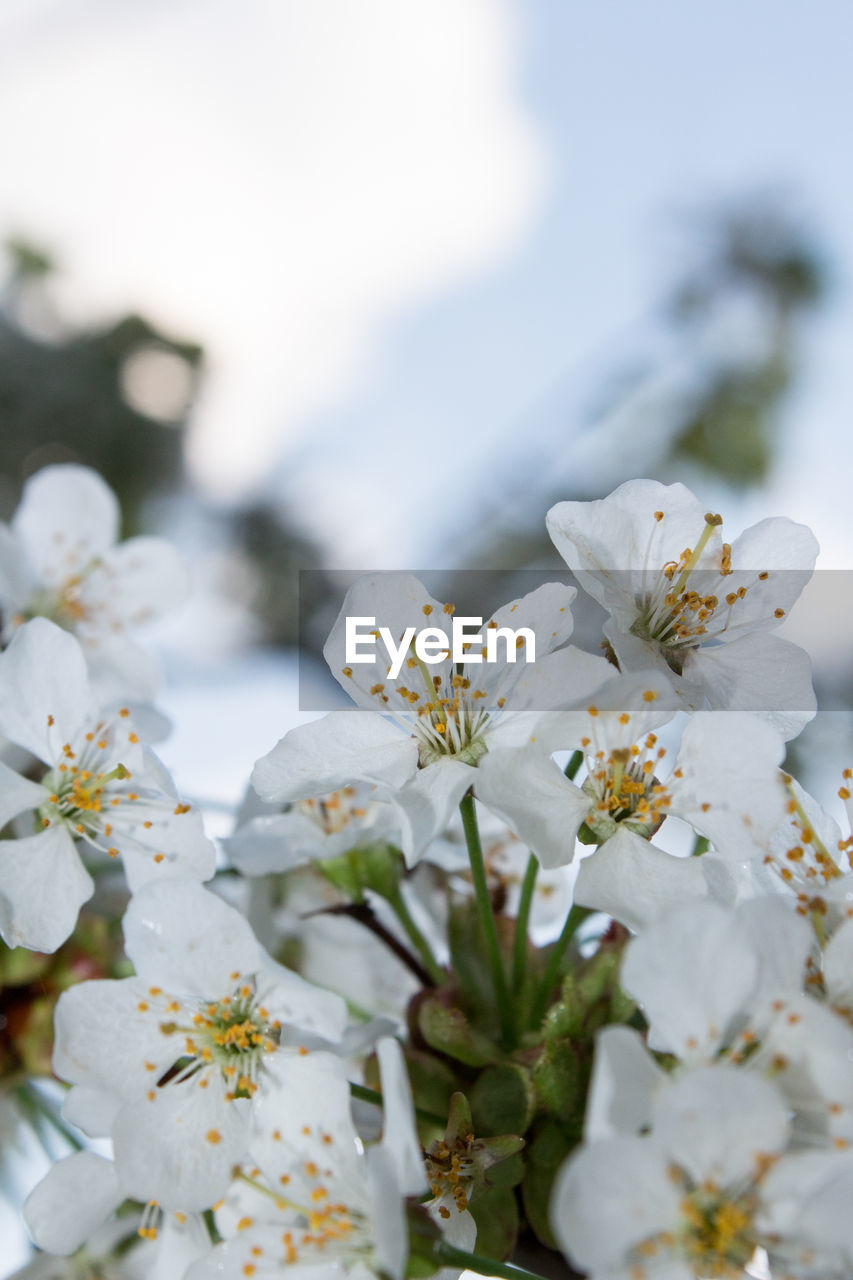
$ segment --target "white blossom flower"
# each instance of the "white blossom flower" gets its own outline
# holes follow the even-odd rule
[[[557,649],[571,636],[574,589],[550,583],[497,611],[484,630],[529,627],[537,638],[536,663],[527,663],[525,644],[516,650],[519,661],[482,662],[485,645],[461,665],[451,662],[448,624],[455,607],[438,603],[412,575],[391,573],[362,577],[350,590],[324,650],[330,669],[361,710],[332,713],[321,720],[293,730],[256,765],[251,782],[264,801],[293,802],[360,780],[383,788],[400,813],[402,850],[410,863],[417,859],[434,836],[444,830],[458,802],[476,781],[475,768],[488,750],[525,742],[541,716],[556,707],[571,705],[613,673],[606,662],[575,649]],[[447,657],[429,666],[410,649],[398,676],[387,675],[388,663],[350,665],[345,658],[346,618],[371,616],[400,644],[410,628],[422,628],[427,619],[447,636]]]
[[[215,852],[204,834],[200,815],[178,800],[168,774],[141,742],[126,707],[109,717],[99,712],[90,689],[84,657],[76,638],[40,617],[19,628],[0,660],[0,732],[48,766],[39,783],[31,781],[0,761],[0,826],[31,812],[37,833],[0,841],[0,933],[8,945],[53,952],[73,930],[81,904],[91,896],[94,886],[77,850],[77,842],[110,858],[121,858],[131,890],[155,878],[182,874],[204,880],[214,874]]]
[[[747,901],[730,911],[711,901],[696,903],[668,914],[628,944],[621,970],[620,983],[642,1008],[650,1027],[649,1044],[686,1062],[711,1061],[722,1048],[751,1046],[777,1013],[776,1002],[802,993],[812,936],[808,925],[777,896]]]
[[[669,814],[684,819],[729,857],[760,856],[760,844],[780,821],[786,800],[778,767],[784,755],[784,742],[776,731],[748,713],[697,712],[687,724],[674,761],[655,731],[673,715],[659,675],[617,677],[595,692],[594,701],[582,710],[555,713],[536,729],[535,740],[517,751],[495,750],[484,759],[478,772],[478,795],[495,811],[502,814],[546,866],[562,865],[573,859],[578,831],[583,823],[604,847],[619,833],[621,838],[603,859],[598,853],[582,862],[576,892],[577,902],[605,910],[632,924],[635,904],[620,892],[620,884],[636,872],[627,864],[634,860],[648,868],[650,881],[657,875],[701,881],[699,867],[668,867],[647,842]],[[581,786],[568,779],[549,756],[555,748],[576,748],[583,752],[586,776]]]
[[[809,1153],[808,1157],[785,1154],[789,1136],[788,1103],[773,1085],[751,1073],[726,1064],[694,1070],[659,1092],[652,1111],[650,1132],[645,1136],[614,1136],[581,1148],[559,1172],[552,1199],[551,1220],[555,1234],[568,1259],[595,1280],[692,1280],[696,1277],[744,1277],[758,1250],[765,1250],[774,1274],[796,1277],[843,1277],[853,1255],[853,1224],[848,1213],[817,1212],[816,1202],[829,1186],[840,1184],[848,1194],[853,1186],[853,1163],[849,1156],[832,1152]]]
[[[107,1276],[120,1280],[182,1280],[188,1265],[209,1250],[209,1236],[199,1216],[181,1213],[161,1215],[159,1230],[146,1224],[151,1212],[114,1214],[124,1200],[113,1162],[90,1151],[80,1151],[57,1162],[31,1193],[24,1206],[23,1217],[34,1241],[48,1256],[41,1255],[15,1275],[15,1280],[90,1280],[94,1277]]]
[[[786,776],[786,811],[765,842],[764,867],[795,896],[797,912],[815,919],[821,932],[853,914],[853,876],[850,859],[853,837],[843,838],[837,822],[795,780]],[[848,788],[841,787],[842,798]]]
[[[112,1137],[119,1185],[126,1196],[182,1211],[207,1209],[225,1192],[233,1165],[246,1154],[251,1112],[271,1080],[274,1068],[284,1075],[307,1049],[292,1040],[337,1041],[345,1028],[346,1010],[341,998],[316,988],[273,961],[262,949],[242,915],[195,882],[175,880],[145,887],[133,896],[124,920],[126,951],[137,973],[133,978],[84,982],[63,993],[57,1005],[54,1068],[58,1076],[74,1085],[65,1102],[65,1116],[89,1135]]]
[[[250,1157],[255,1165],[242,1168],[215,1219],[225,1241],[188,1271],[187,1280],[204,1280],[213,1276],[228,1280],[293,1270],[330,1277],[386,1275],[398,1280],[404,1271],[409,1250],[402,1197],[425,1190],[425,1171],[411,1119],[411,1103],[399,1048],[386,1041],[379,1045],[385,1124],[381,1142],[366,1149],[357,1134],[351,1117],[349,1086],[340,1060],[320,1052],[298,1062],[278,1091],[270,1090],[257,1105]]]
[[[547,525],[553,542],[582,585],[611,614],[604,631],[623,671],[653,667],[665,674],[688,706],[753,711],[771,720],[786,738],[795,736],[816,712],[809,659],[802,649],[768,633],[786,616],[811,575],[818,548],[810,529],[784,518],[762,520],[730,544],[721,541],[721,517],[707,512],[683,484],[666,486],[649,479],[625,482],[603,501],[559,503],[548,512]]]
[[[46,467],[27,481],[20,504],[9,525],[0,525],[0,607],[4,616],[4,639],[9,640],[17,627],[30,618],[43,615],[76,635],[83,647],[94,681],[104,701],[136,697],[146,702],[154,696],[159,681],[149,653],[130,636],[139,626],[172,611],[186,596],[187,572],[177,551],[164,539],[138,536],[117,545],[120,517],[116,496],[96,472],[73,463]]]
[[[336,857],[352,849],[383,841],[397,842],[399,825],[392,806],[376,797],[375,789],[363,783],[356,783],[326,794],[298,800],[284,812],[253,817],[222,842],[231,863],[247,876],[286,871],[305,864]]]

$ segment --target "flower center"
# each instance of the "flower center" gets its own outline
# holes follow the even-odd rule
[[[45,617],[67,630],[73,631],[82,623],[91,619],[92,611],[81,598],[81,588],[90,574],[101,566],[102,562],[97,556],[62,580],[58,587],[45,587],[34,594],[25,608],[13,619],[19,625],[37,616]]]
[[[416,717],[414,729],[419,746],[421,764],[426,765],[449,755],[474,766],[485,753],[487,748],[482,736],[490,719],[490,713],[480,705],[487,695],[483,689],[471,689],[471,680],[458,672],[445,681],[440,675],[431,675],[426,663],[411,655],[406,666],[413,671],[414,688],[399,686],[396,692],[407,704]]]
[[[185,1036],[185,1052],[159,1083],[182,1082],[208,1066],[218,1068],[231,1087],[225,1096],[228,1101],[241,1097],[251,1097],[258,1089],[257,1079],[264,1054],[276,1050],[280,1039],[281,1023],[271,1020],[268,1011],[257,1002],[253,984],[245,981],[219,1000],[202,1004],[191,1017],[192,1026],[185,1026],[173,1021],[160,1022],[160,1031],[166,1035],[183,1032]],[[181,1002],[168,1000],[167,1010],[175,1012],[181,1009]],[[153,988],[151,995],[163,995],[159,989]]]
[[[295,806],[314,822],[324,834],[329,835],[338,833],[346,828],[351,822],[362,819],[368,814],[366,806],[358,803],[358,794],[356,788],[347,786],[322,798],[310,798],[298,802]]]
[[[426,1175],[433,1194],[439,1200],[449,1193],[453,1196],[458,1211],[463,1212],[468,1206],[468,1197],[474,1181],[475,1166],[471,1153],[474,1141],[472,1136],[467,1139],[460,1138],[452,1147],[444,1140],[436,1141],[425,1155]],[[440,1208],[441,1217],[449,1217],[451,1211]]]
[[[656,767],[666,755],[666,748],[659,746],[655,733],[648,733],[641,744],[630,742],[632,716],[626,711],[615,717],[608,715],[601,717],[595,706],[587,708],[590,719],[590,736],[581,737],[580,745],[585,754],[587,773],[582,789],[593,803],[585,822],[603,840],[614,835],[619,825],[624,824],[645,837],[651,836],[666,816],[671,803],[671,797],[666,787],[655,776]],[[656,697],[653,690],[643,695],[650,703]],[[614,735],[623,741],[615,746],[609,745]],[[597,727],[601,719],[606,720],[599,731]]]
[[[756,1242],[752,1228],[755,1205],[754,1196],[744,1195],[737,1199],[729,1199],[710,1181],[686,1195],[681,1204],[683,1222],[680,1234],[680,1242],[685,1255],[698,1274],[713,1280],[728,1277],[740,1277],[745,1266],[755,1254]]]
[[[631,1255],[632,1267],[629,1273],[639,1279],[647,1274],[647,1262],[659,1254],[680,1256],[687,1262],[693,1274],[703,1280],[742,1280],[745,1266],[755,1257],[757,1245],[752,1226],[758,1199],[752,1190],[734,1198],[709,1180],[696,1187],[680,1168],[673,1166],[670,1171],[673,1182],[682,1187],[684,1192],[680,1205],[681,1219],[676,1229],[649,1238],[634,1247]]]

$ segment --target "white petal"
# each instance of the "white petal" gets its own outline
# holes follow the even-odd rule
[[[426,1190],[425,1166],[416,1132],[413,1100],[404,1057],[398,1041],[392,1038],[383,1038],[376,1047],[380,1067],[383,1104],[383,1128],[382,1145],[387,1152],[394,1170],[396,1186],[402,1195],[418,1195]]]
[[[484,626],[484,635],[491,624],[517,632],[523,627],[532,631],[535,639],[535,662],[529,663],[530,646],[527,642],[509,652],[505,641],[500,639],[496,649],[498,661],[493,663],[466,664],[465,675],[479,688],[488,694],[487,705],[494,706],[499,696],[512,697],[513,705],[517,705],[514,688],[523,676],[527,681],[541,679],[547,667],[546,658],[567,641],[573,630],[573,620],[570,607],[577,594],[576,588],[556,583],[548,583],[499,609]],[[549,708],[559,703],[527,701],[527,705]]]
[[[606,660],[589,656],[572,689],[572,701],[577,709],[568,709],[544,716],[536,728],[536,740],[547,751],[578,747],[586,737],[592,744],[589,753],[602,748],[606,752],[641,742],[650,731],[656,730],[671,719],[681,704],[674,694],[670,679],[648,669],[645,663],[643,672],[615,675],[612,665]]]
[[[165,736],[160,727],[164,718],[147,705],[156,697],[162,683],[160,664],[154,655],[130,638],[118,638],[111,635],[94,638],[78,632],[89,666],[91,684],[98,703],[105,708],[130,704],[135,725],[141,729],[146,716],[154,715],[158,722],[154,734],[145,730],[146,741],[160,740]]]
[[[654,1101],[658,1091],[667,1081],[667,1077],[648,1052],[639,1034],[629,1027],[605,1027],[597,1036],[593,1072],[588,1095],[584,1132],[585,1141],[592,1142],[620,1135],[636,1135],[651,1124]]]
[[[222,843],[231,864],[245,875],[256,876],[289,870],[318,858],[332,855],[320,852],[328,838],[318,825],[297,808],[285,813],[259,816],[244,825],[231,837],[224,839]]]
[[[23,777],[0,760],[0,828],[4,827],[11,819],[29,809],[37,809],[51,794],[48,789]],[[2,885],[2,877],[0,873],[0,885]]]
[[[267,1056],[261,1088],[253,1105],[253,1134],[251,1146],[253,1157],[274,1186],[283,1171],[296,1175],[306,1162],[315,1162],[323,1168],[332,1164],[331,1180],[335,1187],[363,1188],[364,1167],[351,1114],[349,1083],[344,1062],[337,1057],[322,1051],[312,1051],[306,1054],[283,1051]]]
[[[265,815],[250,820],[232,836],[221,841],[232,864],[246,875],[254,876],[283,871],[317,860],[321,861],[382,839],[398,842],[399,834],[390,805],[377,803],[372,796],[369,808],[364,818],[352,817],[340,831],[326,832],[305,813],[297,808],[282,814]]]
[[[401,1280],[406,1268],[409,1242],[404,1206],[397,1177],[397,1170],[386,1147],[380,1144],[369,1149],[366,1156],[368,1187],[372,1208],[372,1216],[375,1234],[376,1260],[381,1273],[390,1276],[394,1280]]]
[[[580,864],[573,897],[577,904],[605,912],[635,931],[643,930],[674,907],[704,900],[709,894],[700,858],[675,858],[623,826],[596,851],[583,858]]]
[[[634,1246],[676,1226],[679,1215],[678,1192],[669,1179],[664,1155],[650,1140],[630,1137],[598,1142],[575,1153],[557,1174],[549,1214],[553,1232],[568,1260],[577,1267],[595,1272],[627,1262],[626,1254]]]
[[[90,1137],[97,1138],[108,1138],[121,1105],[121,1100],[97,1089],[92,1089],[77,1085],[72,1087],[65,1096],[62,1105],[63,1118]]]
[[[808,921],[795,913],[793,897],[777,895],[761,897],[741,903],[736,909],[736,920],[744,938],[753,949],[759,964],[758,981],[751,999],[751,1008],[758,1013],[762,1007],[769,1008],[771,1001],[801,992],[804,979],[806,961],[814,943],[813,930]]]
[[[765,1157],[777,1155],[788,1143],[789,1107],[780,1092],[757,1074],[727,1065],[718,1065],[689,1072],[659,1094],[655,1110],[654,1133],[674,1161],[699,1184],[707,1179],[727,1187],[755,1175],[761,1169]]]
[[[385,793],[400,821],[401,847],[408,866],[414,865],[431,841],[446,829],[459,803],[476,779],[476,771],[472,766],[449,757],[418,770],[411,779],[397,791]]]
[[[387,628],[391,633],[394,644],[399,644],[408,628],[423,629],[428,626],[440,628],[449,639],[452,619],[412,574],[392,571],[363,575],[350,588],[324,647],[324,656],[334,677],[359,706],[381,712],[387,707],[394,713],[396,706],[383,700],[381,693],[371,694],[371,689],[381,684],[386,688],[385,698],[399,697],[395,690],[410,683],[412,674],[403,660],[400,675],[393,681],[388,674],[390,659],[382,639],[377,638],[373,647],[363,645],[361,655],[374,657],[371,662],[350,662],[346,654],[346,619],[351,618],[374,618],[376,629]],[[430,665],[430,674],[444,678],[452,672],[449,659]],[[364,637],[374,628],[365,623],[359,628]]]
[[[252,776],[252,786],[265,801],[290,802],[329,793],[358,780],[374,783],[383,782],[392,787],[403,785],[416,771],[418,760],[418,748],[414,741],[374,712],[352,710],[331,713],[323,718],[292,730],[265,756],[256,763]]]
[[[268,1010],[272,1018],[280,1020],[284,1025],[335,1044],[339,1042],[345,1031],[348,1017],[345,1001],[338,995],[315,985],[265,955],[265,964],[259,976],[259,1000]]]
[[[823,962],[823,973],[830,1001],[847,1009],[853,1009],[853,919],[845,919],[832,935],[824,951]]]
[[[10,525],[26,548],[29,558],[48,586],[56,585],[88,565],[93,558],[103,555],[117,539],[120,512],[115,495],[99,474],[88,468],[72,464],[45,467],[26,482],[21,500]]]
[[[194,881],[173,879],[146,885],[133,896],[124,918],[125,949],[137,971],[144,979],[176,992],[217,999],[233,987],[232,972],[251,976],[264,966],[264,954],[245,918],[236,910]]]
[[[134,537],[113,548],[103,555],[98,568],[83,581],[80,593],[81,602],[113,624],[135,627],[177,608],[186,598],[189,587],[189,577],[183,557],[168,541],[153,537]]]
[[[248,1123],[240,1102],[225,1102],[222,1078],[214,1071],[184,1082],[165,1085],[138,1101],[126,1103],[113,1125],[113,1140],[117,1172],[124,1195],[145,1202],[154,1198],[165,1209],[189,1212],[208,1209],[226,1192],[234,1165],[244,1157],[248,1140]],[[207,1087],[200,1087],[199,1078],[207,1079]]]
[[[54,1070],[61,1079],[94,1090],[121,1097],[141,1097],[180,1056],[183,1045],[182,1037],[161,1034],[157,1003],[148,994],[147,985],[134,978],[117,980],[99,979],[77,984],[60,995],[55,1014],[56,1039],[53,1057]]]
[[[779,771],[785,752],[785,741],[771,725],[746,712],[707,711],[696,713],[685,727],[675,769],[682,775],[670,777],[666,785],[673,799],[672,812],[687,819],[695,828],[711,839],[718,849],[734,853],[747,840],[755,844],[763,844],[785,815],[787,796]]]
[[[549,755],[534,744],[524,749],[489,751],[478,764],[474,789],[479,800],[507,823],[519,841],[528,846],[546,869],[567,865],[574,857],[577,831],[590,809],[591,801],[574,783],[567,779]]]
[[[215,847],[205,834],[201,813],[194,809],[187,812],[166,811],[163,819],[157,819],[149,829],[142,822],[123,829],[121,838],[115,835],[124,866],[129,889],[134,892],[150,882],[156,882],[175,877],[185,877],[189,879],[208,880],[214,875],[216,859]]]
[[[439,1199],[430,1201],[424,1206],[446,1242],[459,1249],[469,1252],[474,1251],[477,1235],[477,1225],[469,1210],[460,1211],[452,1194],[448,1192]],[[439,1280],[457,1280],[457,1271],[443,1268],[438,1274]],[[446,1210],[447,1216],[443,1215],[442,1210]]]
[[[815,715],[817,706],[812,684],[811,659],[802,648],[773,635],[756,633],[725,644],[699,647],[685,659],[684,674],[701,687],[712,707],[729,710],[748,711],[767,721],[787,740],[796,736]]]
[[[742,935],[733,914],[711,902],[699,902],[667,914],[653,928],[631,940],[626,950],[621,973],[621,985],[642,1007],[652,1030],[654,1048],[675,1053],[689,1061],[710,1057],[725,1039],[727,1031],[748,1003],[757,978],[758,966],[755,954]]]
[[[24,1219],[35,1243],[49,1253],[66,1256],[76,1251],[120,1204],[124,1198],[112,1163],[88,1151],[73,1154],[57,1162],[29,1196],[23,1208]]]
[[[848,1152],[801,1152],[784,1157],[770,1170],[762,1187],[763,1212],[759,1224],[761,1230],[771,1231],[785,1241],[792,1241],[802,1249],[843,1250],[849,1255],[853,1248],[853,1219],[849,1208],[853,1194],[853,1163]]]
[[[622,484],[607,497],[596,501],[559,503],[547,513],[546,524],[552,541],[585,590],[628,626],[637,614],[635,595],[645,569],[656,579],[667,562],[679,559],[685,547],[694,547],[704,529],[706,509],[685,485],[677,484],[666,486],[654,480],[638,479]],[[656,511],[665,512],[662,520],[655,519]],[[719,546],[720,538],[715,536],[711,541]]]
[[[36,588],[32,566],[20,541],[7,525],[0,523],[0,604],[5,612],[12,615],[20,608],[26,606]]]
[[[744,585],[748,586],[747,595],[738,606],[737,621],[742,622],[754,619],[758,622],[763,619],[765,627],[777,625],[775,611],[781,607],[787,615],[811,577],[819,550],[817,539],[809,528],[784,517],[765,518],[744,532],[732,542],[732,589],[737,589],[743,572]],[[769,576],[763,580],[755,581],[756,570],[768,572]]]
[[[0,732],[41,759],[52,764],[60,754],[62,745],[73,741],[82,729],[87,717],[94,708],[83,653],[75,638],[44,618],[34,618],[16,632],[8,648],[0,656]]]
[[[21,946],[48,953],[55,951],[73,931],[81,905],[94,893],[94,883],[82,864],[73,841],[63,825],[53,825],[34,836],[0,841],[0,934],[9,947]]]

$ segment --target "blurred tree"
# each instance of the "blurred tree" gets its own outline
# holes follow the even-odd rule
[[[75,332],[62,326],[52,306],[46,285],[55,267],[47,255],[23,240],[10,241],[7,246],[11,267],[0,299],[0,474],[3,480],[2,515],[7,518],[16,503],[22,481],[49,462],[76,461],[96,468],[116,491],[122,504],[126,535],[138,529],[142,502],[150,493],[177,488],[182,472],[182,433],[201,372],[202,350],[197,344],[168,337],[140,316],[131,314],[109,324]]]
[[[734,486],[743,487],[764,481],[771,465],[779,407],[797,372],[797,320],[824,297],[826,282],[822,262],[798,225],[782,209],[763,203],[734,209],[710,221],[705,260],[678,285],[668,305],[672,323],[700,342],[732,305],[745,304],[754,315],[754,332],[746,358],[719,358],[702,392],[688,409],[670,444],[671,459],[697,462]]]
[[[596,498],[637,473],[667,481],[683,477],[686,465],[736,488],[760,484],[769,473],[779,440],[781,409],[802,365],[802,318],[826,296],[827,279],[821,253],[798,217],[782,203],[751,197],[731,207],[711,210],[686,225],[689,249],[661,308],[653,355],[611,372],[586,431],[566,431],[563,386],[510,434],[524,443],[514,460],[498,448],[502,469],[494,477],[490,510],[478,512],[475,526],[455,531],[454,544],[465,548],[466,565],[513,571],[523,565],[561,564],[544,531],[541,513],[556,500]],[[578,476],[578,456],[584,452],[584,472]]]

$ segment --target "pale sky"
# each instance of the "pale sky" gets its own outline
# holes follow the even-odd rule
[[[0,7],[3,48],[0,106],[8,126],[0,137],[0,225],[19,228],[55,251],[65,266],[63,295],[69,309],[86,314],[137,306],[164,325],[205,343],[211,365],[189,445],[193,472],[211,491],[233,497],[259,482],[284,441],[298,440],[311,414],[333,408],[370,381],[384,335],[398,315],[494,267],[526,232],[542,198],[547,166],[539,135],[517,93],[520,41],[516,16],[505,0],[430,0],[429,5],[400,4],[398,0],[181,0],[108,4],[91,0]]]
[[[290,471],[287,450],[312,451],[295,484],[306,510],[342,565],[405,565],[431,558],[461,508],[478,509],[478,491],[525,442],[547,470],[550,439],[579,432],[579,410],[611,358],[632,346],[673,268],[671,228],[675,211],[767,186],[790,190],[832,250],[837,292],[814,333],[808,371],[790,411],[789,446],[770,491],[757,496],[748,518],[782,511],[817,524],[826,566],[848,567],[851,556],[846,500],[853,434],[853,365],[850,360],[853,182],[846,162],[853,10],[845,0],[779,7],[778,0],[684,4],[677,1],[434,0],[427,6],[395,0],[245,0],[7,0],[0,8],[0,106],[10,127],[0,137],[0,228],[21,229],[56,252],[65,266],[63,299],[78,315],[141,307],[164,326],[205,343],[211,366],[189,447],[194,474],[213,494],[235,496]],[[564,403],[537,416],[537,403],[556,384],[565,387]]]

